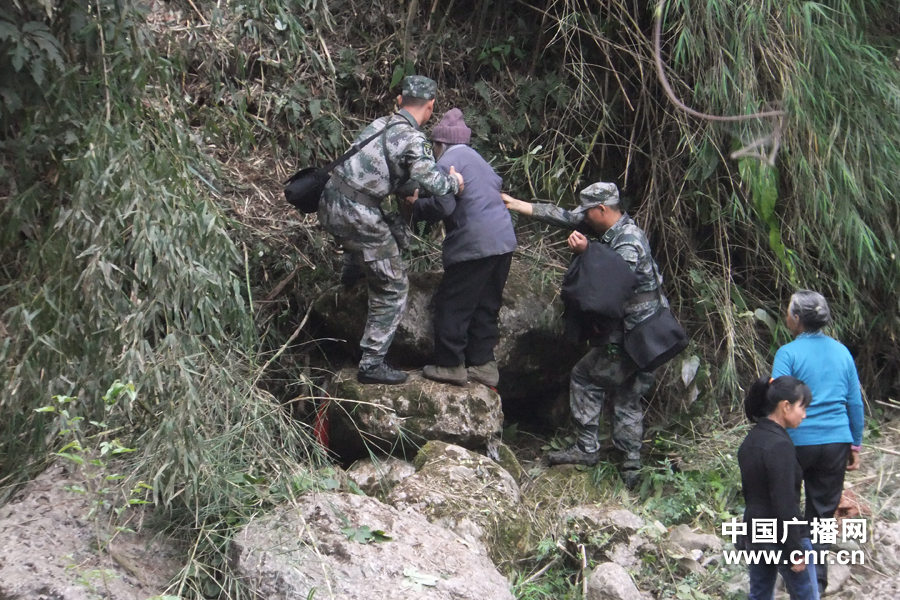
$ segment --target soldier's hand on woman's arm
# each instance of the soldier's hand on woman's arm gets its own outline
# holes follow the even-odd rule
[[[568,238],[568,244],[570,249],[576,254],[581,254],[587,249],[589,241],[584,235],[577,231],[573,231]]]
[[[509,210],[527,215],[533,215],[533,209],[532,204],[515,198],[505,193],[501,193],[501,197],[507,208]]]
[[[459,189],[458,193],[462,193],[464,189],[464,179],[461,173],[456,172],[455,167],[451,165],[448,175],[456,177],[459,183]]]

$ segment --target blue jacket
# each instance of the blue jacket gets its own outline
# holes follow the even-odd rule
[[[774,362],[772,376],[790,375],[803,381],[812,391],[812,402],[807,411],[807,415],[798,428],[788,431],[796,446],[844,443],[861,444],[864,424],[864,413],[859,378],[852,356],[844,345],[820,332],[800,334],[797,339],[783,346],[777,351]]]
[[[454,196],[450,194],[428,198],[419,198],[414,205],[414,220],[419,221],[444,221],[446,232],[443,248],[442,260],[445,269],[456,263],[509,253],[516,248],[516,239],[511,219],[501,197],[502,180],[488,163],[471,147],[460,143],[448,147],[436,164],[446,173],[452,165],[463,176],[465,183],[463,193]]]

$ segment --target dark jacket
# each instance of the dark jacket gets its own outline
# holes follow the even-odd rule
[[[804,520],[800,508],[800,492],[803,473],[796,456],[796,450],[786,430],[778,424],[767,418],[762,418],[753,428],[742,443],[738,452],[738,461],[741,471],[742,487],[745,504],[744,520],[748,525],[748,543],[754,530],[752,520],[757,519],[778,519],[777,542],[773,544],[747,544],[750,549],[780,549],[788,553],[795,550],[802,550],[801,540],[809,536],[808,525],[792,525],[787,527],[788,535],[784,543],[784,523],[793,519]]]
[[[442,255],[444,268],[463,261],[473,260],[512,252],[516,247],[516,238],[511,219],[501,197],[502,180],[488,163],[473,149],[466,145],[459,144],[448,147],[437,163],[443,172],[448,172],[451,165],[463,176],[465,183],[463,192],[455,196],[451,194],[427,198],[420,198],[414,205],[413,220],[432,222],[444,220],[446,232]]]

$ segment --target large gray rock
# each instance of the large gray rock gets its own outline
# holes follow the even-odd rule
[[[502,428],[503,417],[500,398],[495,392],[485,386],[473,383],[463,386],[441,384],[422,378],[419,372],[412,373],[407,382],[401,385],[361,385],[356,380],[356,369],[350,368],[338,373],[332,385],[331,422],[331,447],[344,458],[367,455],[367,449],[375,447],[385,452],[401,452],[408,456],[415,456],[419,446],[430,440],[439,440],[469,448],[481,447]]]
[[[347,494],[308,494],[299,498],[295,507],[281,509],[251,522],[238,533],[232,545],[232,565],[243,580],[258,597],[270,600],[300,600],[310,597],[311,590],[316,589],[316,597],[350,600],[394,600],[398,598],[414,598],[424,600],[513,600],[508,583],[484,554],[476,554],[453,533],[413,513],[403,513],[372,498]],[[383,532],[390,540],[374,542],[372,532]]]
[[[389,456],[381,458],[371,458],[360,460],[353,464],[347,472],[347,476],[367,495],[381,498],[387,495],[399,482],[415,473],[416,469],[413,464],[393,457]]]
[[[174,544],[152,534],[114,530],[114,519],[103,511],[95,519],[87,516],[98,509],[92,503],[103,495],[75,493],[64,488],[92,488],[81,470],[55,463],[26,486],[6,505],[0,509],[0,600],[50,599],[55,600],[96,600],[98,590],[105,590],[103,597],[112,600],[132,600],[161,594],[183,564],[184,556]],[[97,552],[98,542],[104,545],[104,551]]]
[[[696,533],[687,524],[681,524],[675,528],[670,532],[668,537],[670,542],[674,543],[689,551],[694,550],[699,550],[703,552],[711,551],[716,552],[722,550],[722,540],[717,535]]]
[[[828,585],[826,591],[826,595],[832,595],[841,591],[852,575],[852,571],[850,565],[834,564],[828,566]]]
[[[642,596],[626,570],[617,564],[609,562],[598,565],[591,574],[588,581],[586,600],[643,600]]]
[[[593,561],[604,560],[613,562],[624,567],[633,567],[639,563],[638,553],[642,545],[646,543],[646,539],[636,533],[646,524],[642,518],[625,509],[592,505],[581,505],[566,510],[559,517],[557,538],[565,540],[566,545],[573,554],[580,551],[579,545],[583,545],[588,557]]]
[[[503,296],[503,306],[499,314],[500,339],[495,351],[501,375],[498,391],[506,399],[543,397],[565,385],[570,369],[584,353],[585,349],[565,342],[562,335],[562,304],[558,299],[556,282],[542,283],[534,276],[535,271],[514,260]],[[388,354],[388,362],[405,367],[422,367],[431,360],[433,349],[432,297],[441,277],[441,273],[410,273],[410,290],[406,309]],[[351,348],[355,348],[364,328],[367,311],[367,293],[365,284],[361,283],[348,290],[339,289],[318,299],[312,313],[324,327],[326,334],[347,341]]]
[[[430,521],[448,528],[475,546],[492,546],[492,536],[513,514],[520,501],[519,487],[511,475],[496,463],[488,458],[460,447],[439,442],[429,442],[422,449],[416,459],[417,472],[399,483],[387,497],[387,502],[397,508],[422,514]]]
[[[625,509],[605,507],[590,505],[583,505],[571,508],[563,512],[560,517],[561,523],[566,530],[571,530],[573,526],[579,529],[588,529],[592,530],[603,529],[610,529],[614,531],[623,531],[629,533],[634,533],[644,526],[644,519]]]

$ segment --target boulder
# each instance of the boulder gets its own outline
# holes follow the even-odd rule
[[[475,546],[492,546],[492,535],[498,531],[502,523],[513,517],[520,500],[520,490],[511,475],[489,458],[469,451],[461,447],[433,441],[423,447],[416,459],[417,472],[394,487],[387,499],[388,503],[402,510],[413,511],[423,515],[430,521],[448,528]]]
[[[578,523],[583,527],[591,529],[610,528],[614,530],[634,533],[644,526],[644,519],[625,509],[607,508],[596,506],[578,506],[567,510],[561,515],[561,519],[564,523],[571,524]]]
[[[517,483],[521,483],[525,476],[525,472],[514,452],[510,447],[497,438],[492,438],[487,445],[487,455],[509,473]]]
[[[841,591],[850,578],[852,573],[850,565],[833,564],[828,566],[828,584],[825,595],[831,595],[836,594]]]
[[[562,333],[562,306],[555,283],[540,283],[526,265],[514,260],[503,296],[503,306],[499,314],[500,339],[495,351],[501,377],[498,390],[505,400],[549,396],[566,384],[569,371],[586,350],[582,347],[565,342]],[[422,367],[431,360],[433,349],[432,297],[442,273],[409,273],[410,287],[406,309],[391,346],[387,359],[392,364],[407,367]],[[324,334],[347,341],[354,350],[363,332],[367,311],[367,290],[364,282],[346,290],[341,288],[320,297],[313,306],[313,316],[323,325]]]
[[[360,460],[353,464],[347,472],[348,477],[364,492],[369,496],[380,497],[386,496],[399,482],[415,473],[416,469],[413,464],[393,457],[388,456],[383,458],[372,458]]]
[[[643,600],[642,595],[633,582],[627,571],[622,567],[614,563],[609,562],[598,565],[591,574],[588,581],[586,600]]]
[[[356,380],[356,369],[351,368],[338,372],[331,387],[333,400],[330,405],[331,448],[345,459],[366,456],[373,447],[385,452],[414,456],[420,446],[430,440],[439,440],[469,448],[484,447],[493,434],[501,430],[503,417],[499,395],[487,387],[476,383],[460,386],[438,383],[422,378],[419,372],[411,373],[407,382],[401,385],[361,385]]]
[[[96,492],[78,493],[65,488],[90,489],[82,470],[58,463],[52,465],[15,495],[0,511],[0,597],[4,600],[46,599],[61,600],[94,600],[98,589],[104,590],[104,597],[113,600],[129,600],[162,594],[173,577],[177,575],[185,559],[175,544],[147,532],[114,531],[115,518],[103,511],[88,518],[97,508],[93,502],[103,499]],[[97,552],[98,541],[104,544],[104,551]]]
[[[604,549],[604,553],[610,561],[626,568],[640,569],[641,565],[641,557],[640,555],[641,549],[649,542],[641,536],[634,536],[624,540],[614,542]]]
[[[699,550],[702,552],[710,551],[719,552],[722,548],[722,540],[717,536],[710,534],[701,534],[693,532],[688,525],[683,524],[678,526],[670,532],[668,537],[669,541],[678,545],[688,551]]]
[[[646,541],[643,537],[634,534],[645,525],[643,519],[627,510],[590,505],[583,505],[568,509],[561,514],[559,520],[559,537],[565,540],[569,551],[574,554],[580,551],[578,546],[583,544],[588,557],[592,560],[606,559],[624,567],[629,567],[638,563],[637,552]]]
[[[513,600],[508,583],[484,554],[476,554],[452,532],[413,513],[405,513],[369,497],[347,494],[316,493],[301,496],[294,507],[279,509],[248,524],[236,535],[231,548],[232,567],[257,597],[272,600],[293,600],[317,596],[350,600],[394,600],[398,598],[416,598],[422,600],[480,600],[484,598]]]

